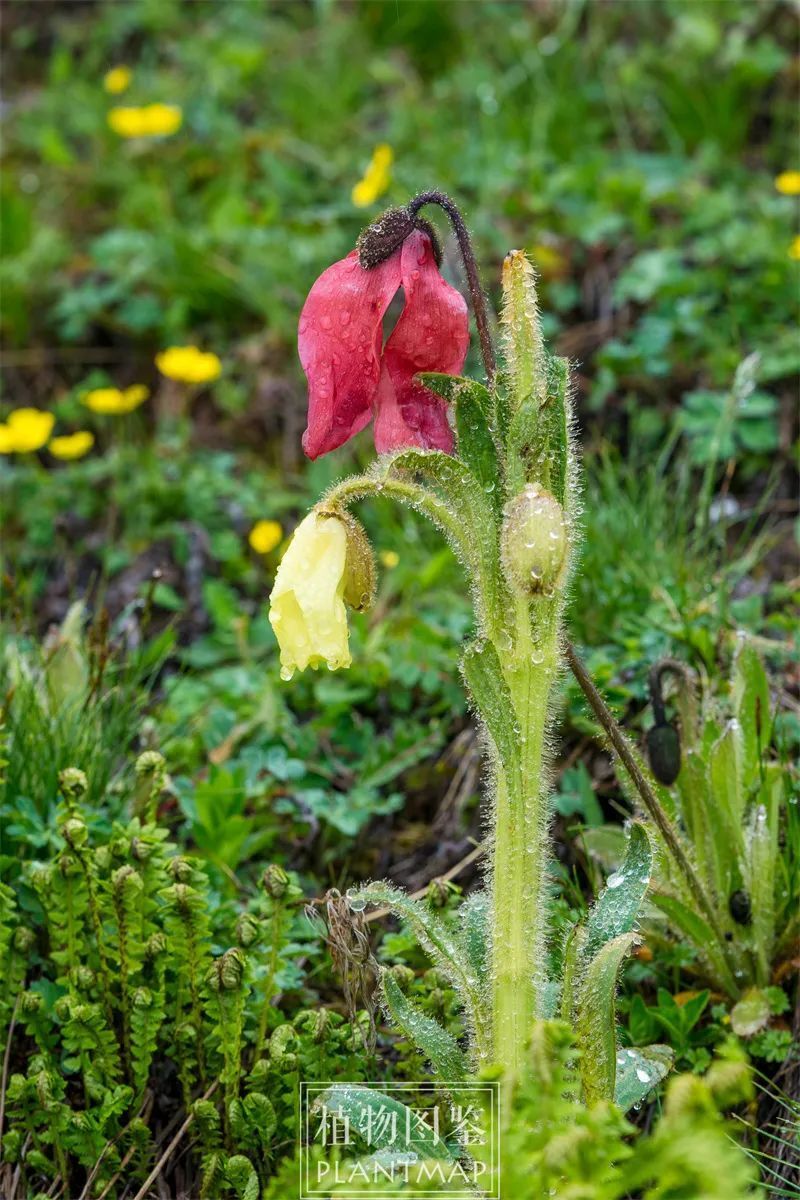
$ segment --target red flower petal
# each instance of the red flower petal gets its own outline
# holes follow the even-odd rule
[[[376,397],[375,444],[379,454],[411,444],[452,453],[454,444],[453,434],[447,419],[447,405],[443,399],[414,381],[413,375],[424,370],[458,375],[462,370],[469,342],[467,305],[462,296],[443,279],[438,270],[429,236],[416,230],[404,243],[401,252],[402,283],[405,293],[405,307],[384,349],[386,381],[382,377]]]
[[[300,316],[298,338],[299,357],[309,383],[308,425],[303,437],[303,449],[313,459],[340,446],[368,423],[379,379],[383,316],[400,285],[401,257],[399,250],[382,264],[370,270],[360,267],[356,250],[323,272],[313,285]]]

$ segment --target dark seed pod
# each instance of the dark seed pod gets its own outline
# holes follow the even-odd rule
[[[653,773],[658,781],[667,786],[671,786],[677,778],[681,767],[681,749],[679,736],[675,728],[669,723],[655,724],[648,732],[646,740],[649,761]]]
[[[729,911],[734,921],[743,926],[749,926],[752,921],[752,910],[750,898],[747,892],[742,889],[738,889],[731,894],[729,901]]]
[[[429,222],[410,213],[407,208],[392,208],[385,211],[375,222],[364,229],[359,238],[357,244],[360,265],[365,269],[372,269],[388,259],[402,244],[414,230],[420,230],[430,238],[437,265],[441,265],[441,250],[435,230]]]

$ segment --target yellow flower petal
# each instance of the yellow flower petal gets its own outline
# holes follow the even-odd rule
[[[796,170],[791,170],[780,173],[776,178],[774,182],[776,188],[781,194],[793,196],[794,195],[800,195],[800,171]]]
[[[13,433],[7,424],[4,423],[0,425],[0,454],[5,455],[14,453],[15,447]]]
[[[182,382],[196,384],[210,382],[218,378],[221,373],[222,365],[217,355],[212,352],[202,352],[194,346],[171,347],[157,355],[155,361],[160,372],[169,378]]]
[[[375,149],[372,157],[371,166],[385,169],[391,166],[394,160],[394,154],[391,146],[385,143],[380,143]]]
[[[279,567],[270,599],[269,618],[280,646],[281,678],[289,680],[296,671],[310,666],[315,669],[323,663],[331,670],[350,666],[349,637],[344,598],[347,545],[347,533],[344,523],[338,519],[312,511],[297,528]]]
[[[29,407],[24,407],[11,412],[7,420],[8,437],[13,444],[12,449],[17,452],[23,453],[36,451],[46,444],[51,434],[55,419],[51,413]]]
[[[107,116],[107,121],[111,129],[121,137],[132,138],[168,136],[176,132],[181,126],[183,117],[182,110],[179,106],[158,103],[142,107],[117,106],[111,109]]]
[[[789,247],[788,253],[790,258],[794,260],[800,260],[800,235],[794,237]]]
[[[56,458],[67,461],[79,459],[89,452],[94,444],[94,434],[89,431],[78,431],[70,435],[59,436],[51,439],[48,446],[50,453]]]
[[[393,569],[399,564],[400,558],[399,554],[393,550],[382,550],[379,555],[382,565],[389,569]]]
[[[274,549],[280,542],[283,536],[282,524],[274,520],[263,519],[258,521],[251,530],[248,539],[251,548],[257,553],[265,555]]]
[[[149,396],[149,389],[143,385],[133,385],[123,391],[117,388],[106,388],[94,389],[86,393],[82,398],[84,404],[93,411],[100,414],[113,415],[127,414],[141,405]]]
[[[112,94],[119,94],[127,90],[132,80],[132,73],[129,68],[122,66],[118,66],[108,71],[104,77],[103,84],[107,93]]]

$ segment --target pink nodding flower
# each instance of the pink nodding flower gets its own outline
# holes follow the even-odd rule
[[[335,449],[364,428],[374,415],[375,447],[380,454],[411,445],[453,453],[454,443],[444,400],[414,380],[417,372],[461,373],[469,342],[467,306],[462,296],[441,277],[429,236],[415,229],[389,258],[368,270],[361,266],[357,250],[330,267],[314,282],[299,319],[298,352],[309,386],[308,424],[303,437],[303,450],[312,459]],[[405,293],[404,309],[384,346],[382,320],[400,285]]]

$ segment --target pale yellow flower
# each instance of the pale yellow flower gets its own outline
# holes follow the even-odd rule
[[[68,435],[58,436],[51,439],[48,445],[48,449],[53,456],[62,460],[69,461],[81,458],[89,452],[94,444],[94,434],[90,431],[84,430]]]
[[[400,561],[400,556],[395,550],[384,550],[380,552],[379,557],[382,565],[389,569],[396,568]]]
[[[183,347],[171,347],[157,355],[155,361],[160,372],[167,377],[181,382],[197,384],[209,382],[217,379],[221,373],[222,365],[217,355],[212,352],[202,352],[193,345]]]
[[[84,404],[93,411],[100,414],[118,415],[129,413],[140,406],[149,396],[149,389],[143,385],[135,385],[122,390],[111,387],[92,390],[83,395],[82,399]]]
[[[782,194],[791,196],[800,195],[800,170],[789,170],[779,174],[774,181],[776,189]]]
[[[789,247],[788,253],[790,258],[794,260],[800,260],[800,235],[794,237]]]
[[[324,663],[332,670],[350,666],[349,635],[344,598],[348,542],[346,526],[338,517],[325,516],[313,510],[299,525],[280,564],[270,598],[269,618],[280,647],[281,677],[287,681],[298,670],[317,667]]]
[[[116,95],[125,92],[129,86],[132,80],[132,73],[128,67],[124,66],[117,66],[108,71],[104,77],[103,84],[107,93]]]
[[[357,207],[367,207],[376,201],[388,188],[391,178],[390,168],[394,158],[393,151],[388,144],[382,143],[375,148],[371,160],[363,177],[352,189],[351,197],[353,204]]]
[[[51,434],[55,419],[52,413],[30,407],[23,407],[10,412],[6,424],[0,427],[0,453],[26,453],[38,450],[46,444]]]
[[[271,552],[280,542],[283,536],[282,524],[274,520],[262,519],[255,523],[249,534],[248,540],[251,547],[256,553],[265,555]]]
[[[140,107],[117,106],[111,109],[106,118],[111,129],[121,137],[134,138],[168,136],[178,131],[182,123],[182,111],[179,106],[158,103]]]

